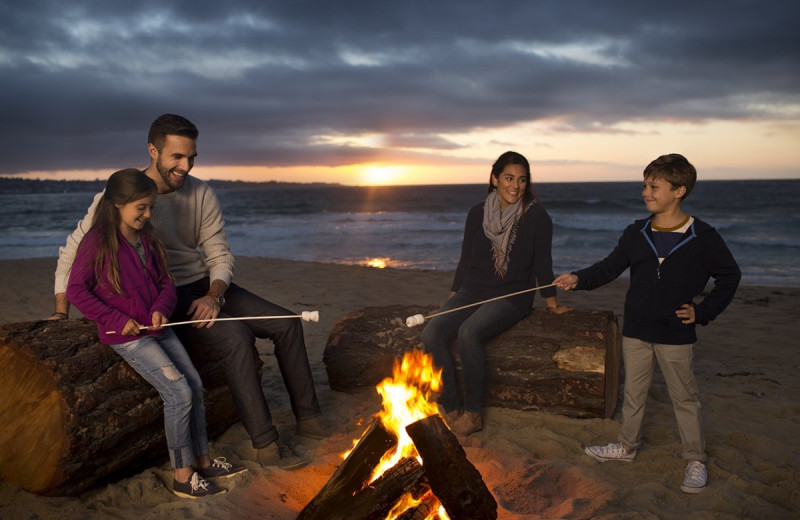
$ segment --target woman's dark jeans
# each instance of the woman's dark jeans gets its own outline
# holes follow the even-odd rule
[[[485,386],[485,357],[483,344],[488,340],[506,330],[526,315],[530,309],[530,304],[522,306],[509,299],[502,299],[431,318],[423,331],[422,336],[425,350],[433,355],[435,367],[442,369],[442,391],[439,398],[439,403],[447,413],[459,408],[459,399],[454,358],[450,346],[453,340],[457,341],[457,350],[461,363],[464,386],[463,410],[470,412],[481,412]],[[438,313],[473,303],[480,300],[461,290],[446,301]]]

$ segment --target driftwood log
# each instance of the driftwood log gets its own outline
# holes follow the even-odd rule
[[[0,327],[0,477],[6,482],[35,493],[50,495],[76,495],[117,476],[166,459],[167,451],[164,431],[162,402],[157,392],[111,349],[97,341],[96,327],[91,321],[81,320],[41,321],[10,324]],[[206,388],[208,435],[217,435],[239,420],[226,383],[221,361],[193,356]]]
[[[610,417],[616,408],[619,395],[621,363],[621,341],[617,320],[611,311],[575,310],[559,315],[538,307],[521,321],[485,344],[488,385],[485,405],[527,410],[541,410],[578,418]],[[348,392],[377,385],[383,378],[391,376],[394,360],[402,357],[403,353],[422,346],[421,333],[425,324],[410,328],[405,325],[406,318],[418,314],[429,315],[437,310],[437,306],[395,306],[371,307],[340,316],[335,323],[326,345],[323,357],[331,389]]]

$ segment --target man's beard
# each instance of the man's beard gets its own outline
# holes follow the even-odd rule
[[[170,188],[170,192],[179,190],[183,185],[185,181],[185,176],[181,179],[177,180],[171,176],[170,170],[164,167],[160,157],[159,156],[156,166],[160,176],[166,185]]]

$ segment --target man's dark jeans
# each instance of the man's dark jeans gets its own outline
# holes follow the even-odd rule
[[[301,320],[296,318],[272,319],[216,322],[211,328],[195,328],[190,325],[177,326],[175,331],[190,353],[198,349],[211,349],[215,358],[224,359],[226,378],[242,423],[249,435],[255,448],[262,448],[279,438],[262,389],[259,371],[261,364],[255,345],[256,338],[269,339],[274,343],[275,356],[288,393],[295,417],[299,420],[321,415],[305,345]],[[218,318],[258,316],[284,316],[297,314],[264,299],[232,283],[225,293],[225,303]],[[185,313],[193,301],[205,295],[209,288],[209,279],[205,278],[176,288],[178,301],[171,321],[184,321],[192,319]]]

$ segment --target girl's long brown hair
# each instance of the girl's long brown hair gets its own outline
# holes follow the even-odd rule
[[[97,252],[94,263],[95,276],[98,281],[102,280],[101,275],[104,264],[108,260],[108,276],[115,292],[127,296],[123,290],[120,283],[118,255],[119,251],[118,229],[121,223],[119,211],[116,205],[122,205],[154,195],[158,193],[156,184],[140,170],[131,168],[114,172],[108,179],[104,193],[95,211],[92,223],[92,229],[97,231],[100,237]],[[161,276],[169,276],[163,245],[154,237],[152,224],[148,221],[140,232],[142,238],[149,238],[154,245],[156,260]]]

